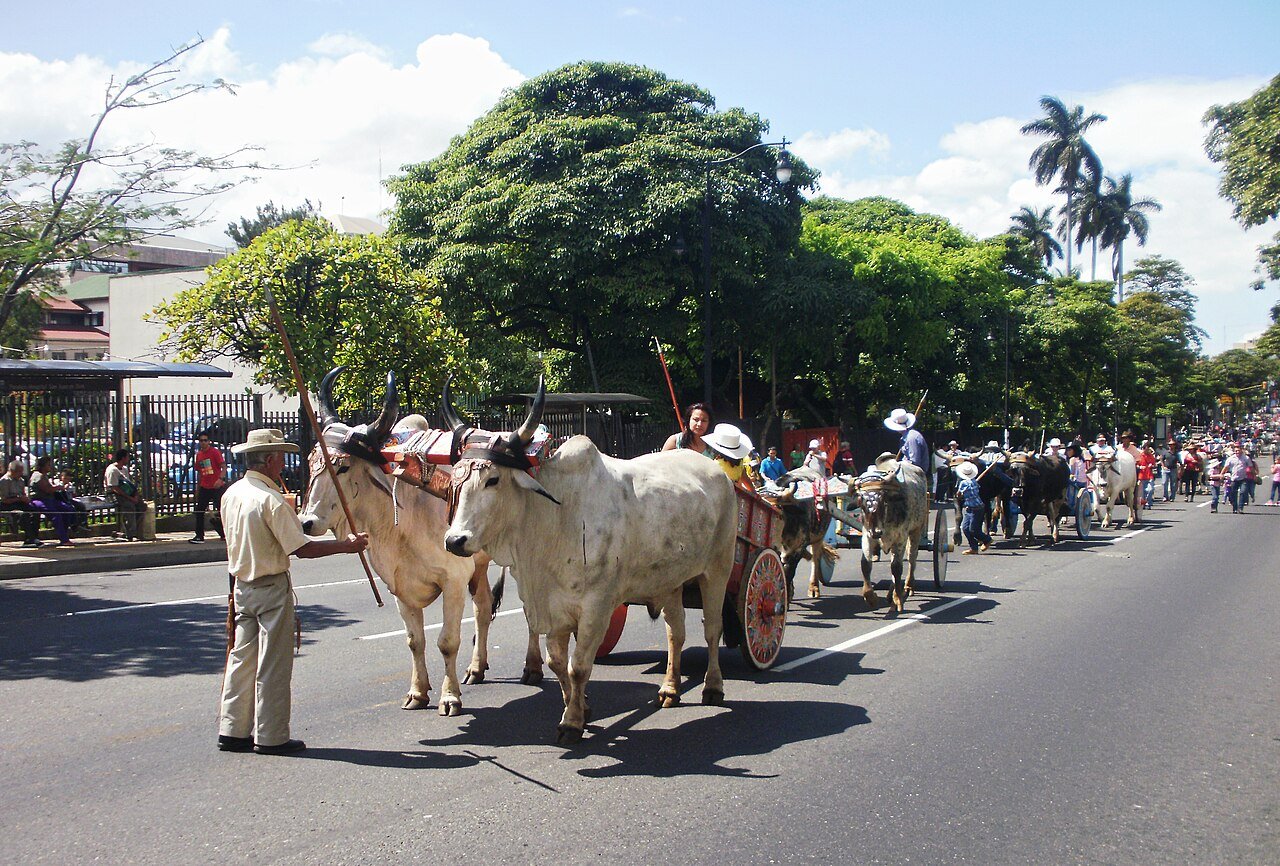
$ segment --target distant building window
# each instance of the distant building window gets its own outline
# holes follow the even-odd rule
[[[69,266],[69,271],[80,271],[94,273],[123,274],[129,272],[128,263],[90,259],[74,260]]]
[[[50,357],[54,360],[65,360],[67,359],[65,351],[52,351]]]
[[[81,361],[88,360],[90,355],[86,352],[76,352],[73,360]]]

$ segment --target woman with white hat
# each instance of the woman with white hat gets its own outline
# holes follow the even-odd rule
[[[914,428],[917,419],[915,414],[900,407],[894,409],[883,422],[885,428],[902,433],[899,454],[922,470],[927,480],[931,473],[929,450],[923,435]],[[926,522],[926,528],[921,540],[921,548],[931,549]]]
[[[826,452],[822,450],[821,441],[815,438],[808,443],[808,450],[802,465],[819,476],[826,477],[829,473]]]
[[[716,425],[710,434],[703,437],[703,442],[713,451],[716,462],[734,483],[749,488],[750,484],[746,479],[746,465],[744,460],[751,452],[753,448],[751,440],[734,425],[723,423]]]

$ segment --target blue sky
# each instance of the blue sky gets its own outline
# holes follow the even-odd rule
[[[1133,172],[1136,193],[1158,197],[1167,209],[1153,217],[1149,250],[1126,250],[1127,262],[1150,250],[1178,258],[1199,281],[1202,320],[1214,352],[1263,327],[1277,290],[1251,293],[1252,250],[1276,228],[1241,232],[1213,194],[1214,171],[1199,151],[1198,117],[1210,103],[1240,99],[1280,72],[1280,2],[1072,3],[1064,20],[1048,4],[924,2],[911,3],[344,2],[340,0],[205,4],[134,2],[117,7],[84,1],[9,9],[0,44],[0,141],[65,137],[91,109],[105,75],[157,57],[199,33],[210,41],[198,71],[221,74],[243,86],[234,105],[207,104],[201,118],[174,116],[143,132],[219,143],[231,134],[266,146],[268,160],[310,167],[286,179],[267,179],[217,208],[210,238],[232,217],[265,200],[320,199],[326,211],[371,216],[390,204],[376,182],[402,163],[433,157],[506,87],[567,62],[584,59],[635,62],[708,88],[722,107],[741,106],[770,120],[775,135],[801,140],[796,151],[823,172],[823,190],[838,195],[888,194],[949,217],[978,236],[997,232],[1019,204],[1049,204],[1052,198],[1026,181],[1025,162],[1034,145],[1015,129],[1036,114],[1038,97],[1050,93],[1110,115],[1093,141],[1110,173]]]

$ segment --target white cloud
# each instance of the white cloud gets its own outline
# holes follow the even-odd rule
[[[332,57],[341,57],[351,54],[362,53],[378,58],[384,58],[387,52],[382,48],[356,34],[347,32],[325,33],[308,45],[308,50],[313,54]]]
[[[201,240],[226,243],[222,228],[268,200],[291,206],[309,198],[327,213],[377,218],[392,203],[379,181],[398,172],[403,165],[433,158],[497,101],[504,90],[520,83],[524,77],[493,51],[487,41],[459,34],[431,36],[418,46],[412,62],[394,66],[380,49],[356,38],[333,33],[314,42],[310,54],[283,63],[263,75],[244,65],[232,48],[232,32],[224,27],[184,59],[184,66],[206,78],[222,77],[236,84],[236,94],[213,90],[162,107],[116,115],[105,130],[105,145],[147,141],[214,154],[249,144],[261,146],[260,162],[298,168],[264,173],[257,182],[224,194],[211,203],[209,224],[187,233]],[[110,66],[93,57],[79,56],[70,61],[44,61],[30,55],[0,52],[0,141],[33,140],[49,148],[68,138],[83,136],[100,103],[106,80],[141,70],[140,62]]]
[[[812,166],[831,166],[846,162],[859,155],[866,154],[884,154],[890,149],[890,142],[887,136],[873,129],[854,129],[846,128],[831,134],[807,132],[790,145],[793,151]]]
[[[1212,335],[1207,350],[1220,351],[1265,320],[1272,296],[1247,289],[1254,275],[1255,249],[1274,230],[1265,228],[1246,233],[1230,217],[1230,207],[1217,193],[1219,171],[1204,154],[1202,116],[1209,105],[1241,100],[1266,82],[1261,79],[1231,79],[1219,81],[1153,81],[1132,83],[1093,93],[1067,94],[1063,100],[1109,116],[1107,121],[1092,128],[1088,136],[1109,175],[1133,174],[1135,195],[1156,198],[1164,210],[1150,216],[1151,230],[1148,245],[1125,244],[1126,267],[1139,257],[1157,253],[1179,260],[1197,280],[1201,323]],[[1021,206],[1058,208],[1062,198],[1035,184],[1026,165],[1036,142],[1019,131],[1028,118],[999,117],[958,125],[939,139],[940,156],[912,174],[889,175],[838,163],[834,171],[815,156],[813,166],[823,171],[822,192],[847,199],[880,194],[898,199],[915,209],[944,215],[979,238],[1005,231],[1011,215]],[[1109,273],[1109,252],[1099,260],[1099,277]],[[1089,250],[1074,260],[1088,272]]]

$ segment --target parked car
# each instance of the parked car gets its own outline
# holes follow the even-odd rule
[[[246,438],[251,425],[247,418],[210,414],[200,416],[175,425],[169,438],[186,446],[193,446],[200,435],[208,435],[213,443],[223,448],[243,442]]]
[[[154,412],[146,413],[145,418],[141,412],[135,412],[132,421],[132,432],[134,441],[143,439],[162,440],[169,437],[169,425],[164,416]]]

